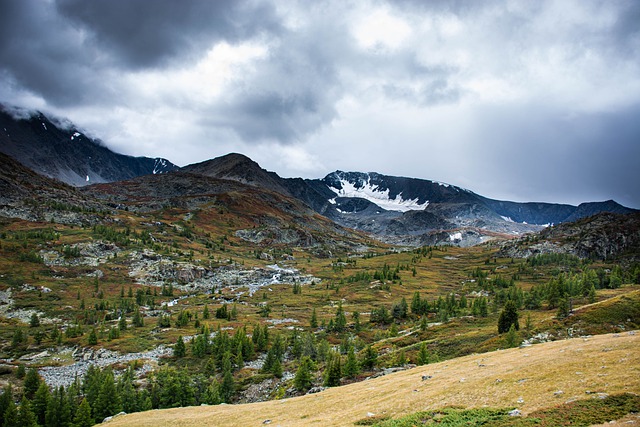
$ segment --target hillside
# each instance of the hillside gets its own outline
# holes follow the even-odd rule
[[[394,417],[412,412],[440,408],[452,405],[467,407],[498,407],[517,408],[526,414],[538,409],[547,408],[576,399],[583,399],[605,393],[609,395],[623,392],[640,393],[640,335],[630,332],[572,339],[464,357],[408,370],[314,394],[283,400],[242,405],[172,409],[139,413],[117,417],[108,423],[109,427],[142,426],[164,427],[263,425],[268,419],[270,424],[288,426],[353,426],[355,422],[367,418],[368,413]],[[422,380],[423,375],[432,376],[427,380]]]

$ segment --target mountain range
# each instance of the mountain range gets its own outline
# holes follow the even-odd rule
[[[457,186],[430,180],[390,176],[374,173],[335,171],[320,179],[283,178],[262,168],[247,156],[234,153],[181,168],[162,158],[133,157],[115,153],[67,121],[50,118],[39,112],[32,112],[4,106],[0,109],[0,150],[34,171],[76,187],[87,187],[81,194],[107,199],[113,204],[136,201],[130,208],[145,209],[166,205],[168,200],[192,200],[204,195],[237,193],[250,194],[257,199],[277,201],[278,209],[284,209],[297,218],[310,218],[314,213],[324,216],[340,226],[366,232],[388,243],[418,245],[438,244],[473,245],[498,237],[507,238],[541,230],[550,225],[573,221],[602,212],[627,213],[636,211],[612,201],[583,203],[578,206],[564,204],[532,202],[528,203],[494,200]],[[285,224],[277,221],[271,226],[271,232]],[[3,158],[6,168],[15,168],[5,163],[10,161]],[[114,186],[108,183],[127,181]]]

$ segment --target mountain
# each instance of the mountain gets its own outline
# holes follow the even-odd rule
[[[95,222],[95,213],[101,209],[101,204],[97,201],[78,192],[76,188],[55,179],[49,178],[34,172],[11,157],[0,152],[0,217],[19,218],[30,221],[56,222],[64,224],[85,224]]]
[[[269,172],[263,169],[254,161],[243,155],[235,153],[230,154],[198,163],[186,166],[181,169],[184,172],[215,178],[231,180],[256,187],[264,188],[269,190],[276,191],[283,194],[291,195],[284,184],[283,186],[283,179],[273,172]]]
[[[502,243],[500,253],[502,257],[523,258],[543,254],[570,254],[581,258],[598,259],[628,258],[632,261],[640,261],[640,212],[624,213],[600,212],[594,215],[547,228],[542,231],[533,239],[528,236],[512,241]],[[589,206],[589,213],[593,207]]]
[[[574,221],[603,212],[628,213],[635,211],[613,201],[584,203],[578,206],[536,202],[522,203],[489,199],[464,188],[436,181],[363,172],[335,171],[320,179],[283,178],[263,168],[247,156],[233,153],[180,168],[165,159],[127,156],[115,153],[88,136],[69,123],[47,117],[43,114],[3,106],[0,110],[0,150],[37,172],[75,186],[122,181],[145,175],[162,174],[180,169],[184,174],[215,179],[202,181],[220,187],[219,180],[234,181],[259,191],[267,191],[300,201],[317,213],[342,226],[372,234],[381,240],[392,244],[425,245],[441,244],[472,245],[497,238],[509,238],[541,230],[550,225]],[[174,201],[180,191],[190,193],[195,189],[206,195],[210,193],[194,180],[188,182],[182,176],[178,178],[166,178],[167,188],[157,191],[155,202],[161,204],[160,192]],[[162,180],[148,180],[160,188]],[[138,195],[131,193],[130,198],[137,200]],[[111,204],[119,197],[111,195]],[[178,179],[185,181],[176,187]]]
[[[525,233],[539,231],[548,225],[572,221],[601,212],[630,213],[635,211],[622,206],[613,201],[582,204],[578,207],[564,204],[542,203],[522,203],[493,200],[479,195],[467,189],[435,181],[401,177],[388,176],[372,172],[368,173],[335,171],[321,180],[305,180],[306,185],[314,190],[306,193],[292,192],[319,212],[342,225],[372,233],[387,242],[421,245],[444,243],[463,245],[475,244],[498,237],[511,237]]]
[[[124,181],[86,186],[79,190],[85,196],[99,200],[111,207],[141,214],[171,210],[188,211],[187,217],[196,216],[207,222],[220,215],[227,227],[232,227],[236,236],[248,242],[266,246],[281,244],[302,247],[344,247],[353,248],[361,246],[366,237],[343,227],[320,215],[296,198],[271,190],[250,185],[235,179],[221,179],[201,174],[207,170],[204,164],[193,168],[187,168],[167,174],[147,175]],[[192,172],[198,170],[200,174]]]
[[[94,183],[111,182],[148,174],[164,173],[179,168],[166,159],[129,156],[115,153],[68,122],[50,118],[39,112],[27,111],[0,105],[0,151],[12,157],[37,172],[74,186],[82,186]]]
[[[305,203],[318,213],[343,226],[369,233],[384,241],[395,244],[428,245],[445,243],[460,245],[472,245],[497,238],[509,238],[527,233],[540,231],[549,225],[572,221],[602,212],[630,213],[635,210],[626,208],[613,201],[582,204],[578,206],[549,203],[522,203],[489,199],[463,188],[435,181],[412,178],[389,176],[373,172],[368,173],[336,171],[321,179],[280,178],[276,173],[264,170],[254,161],[244,155],[234,153],[182,168],[186,172],[220,179],[231,180],[297,198]]]

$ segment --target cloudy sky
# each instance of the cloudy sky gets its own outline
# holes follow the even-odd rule
[[[432,0],[373,1],[103,0],[0,0],[0,102],[32,108],[69,119],[116,151],[132,155],[163,156],[182,166],[232,152],[242,152],[282,176],[322,177],[335,169],[376,172],[436,180],[463,186],[488,197],[520,201],[579,202],[612,199],[640,209],[640,2],[633,0],[482,1]]]

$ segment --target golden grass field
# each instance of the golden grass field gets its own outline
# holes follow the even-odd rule
[[[282,400],[239,405],[206,406],[149,411],[116,417],[108,423],[108,427],[129,426],[177,427],[208,426],[257,426],[265,424],[276,426],[350,426],[371,414],[395,417],[419,411],[456,405],[469,408],[482,406],[518,408],[525,414],[576,399],[597,398],[598,393],[613,394],[627,392],[640,393],[640,333],[624,332],[558,341],[526,347],[477,354],[415,368],[374,379],[326,390],[320,393]],[[431,375],[431,379],[423,380],[422,375]],[[625,419],[633,421],[638,419],[631,416]]]

